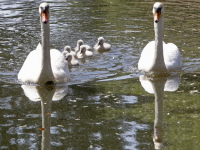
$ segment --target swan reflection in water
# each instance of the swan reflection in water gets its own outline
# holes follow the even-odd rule
[[[42,143],[41,147],[42,150],[51,149],[50,138],[50,134],[51,116],[51,105],[52,101],[54,101],[61,100],[68,92],[68,87],[67,85],[49,86],[51,85],[45,86],[38,86],[22,85],[22,89],[23,89],[25,94],[30,100],[35,101],[39,101],[41,100],[42,119],[42,128],[39,129],[42,130]]]
[[[153,136],[154,145],[155,149],[161,149],[163,146],[164,128],[163,130],[163,99],[164,91],[175,91],[178,89],[180,82],[180,75],[175,74],[177,75],[172,75],[168,77],[156,78],[151,79],[144,75],[142,75],[139,77],[142,87],[149,93],[154,94],[155,98],[155,111],[154,130],[154,138]]]

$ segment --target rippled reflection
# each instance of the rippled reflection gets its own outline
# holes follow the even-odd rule
[[[31,100],[34,101],[41,101],[42,119],[42,126],[40,129],[42,132],[42,136],[41,149],[44,150],[51,149],[51,137],[50,133],[51,133],[50,129],[51,125],[51,110],[52,100],[60,100],[66,95],[67,95],[68,90],[68,86],[67,85],[57,86],[38,86],[22,85],[22,87],[26,96]]]
[[[168,91],[172,92],[177,90],[179,86],[180,82],[180,75],[176,74],[171,76],[162,78],[153,78],[151,79],[144,75],[141,75],[140,77],[140,81],[143,88],[149,93],[150,93],[154,94],[155,98],[155,111],[154,130],[154,138],[153,136],[154,145],[155,149],[161,149],[163,146],[164,131],[163,122],[163,101],[164,91]]]

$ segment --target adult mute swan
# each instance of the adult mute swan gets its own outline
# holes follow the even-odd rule
[[[52,83],[50,84],[62,83],[67,82],[70,78],[67,61],[65,59],[61,52],[55,49],[50,50],[50,42],[49,37],[50,37],[49,16],[49,4],[47,3],[41,3],[39,7],[40,19],[41,27],[42,47],[39,43],[38,45],[36,49],[36,50],[31,51],[27,57],[21,69],[18,74],[18,79],[20,82],[27,83],[32,83],[44,85],[45,84]]]
[[[103,37],[99,37],[98,40],[98,42],[94,45],[94,49],[100,52],[109,51],[111,49],[111,45],[109,44],[104,42],[104,38]]]
[[[155,41],[152,41],[147,44],[143,50],[141,54],[141,56],[138,63],[138,69],[145,72],[156,72],[160,73],[171,72],[181,70],[182,66],[181,55],[178,48],[175,44],[171,43],[165,44],[163,41],[163,34],[164,14],[164,8],[162,3],[158,2],[156,2],[153,7],[154,23],[155,37]]]

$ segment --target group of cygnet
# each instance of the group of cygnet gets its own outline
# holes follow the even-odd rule
[[[65,46],[63,51],[62,53],[68,62],[68,66],[75,66],[79,65],[79,61],[75,58],[83,58],[92,57],[93,55],[92,49],[89,45],[85,45],[83,41],[83,39],[82,41],[81,39],[77,41],[77,45],[74,50],[74,51],[72,50],[70,46]],[[109,51],[111,49],[111,45],[107,43],[104,42],[104,38],[99,36],[98,41],[94,46],[94,50],[99,51],[97,52],[102,52]]]

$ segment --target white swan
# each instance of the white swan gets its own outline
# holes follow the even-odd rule
[[[146,45],[141,54],[141,56],[138,63],[138,69],[145,72],[158,72],[162,73],[167,72],[171,72],[181,70],[182,66],[181,54],[180,53],[178,48],[175,44],[171,43],[165,44],[163,41],[163,34],[164,14],[164,8],[162,3],[158,2],[156,2],[153,7],[154,23],[155,37],[155,41],[150,42]]]
[[[75,48],[75,52],[79,52],[80,50],[80,46],[84,45],[86,48],[86,50],[91,51],[92,51],[92,49],[89,45],[85,45],[83,39],[82,41],[81,39],[77,41],[77,46]]]
[[[86,50],[86,49],[85,45],[81,45],[80,48],[80,52],[77,53],[77,58],[83,58],[92,57],[93,56],[93,52]]]
[[[74,56],[75,58],[76,56],[76,52],[71,50],[71,47],[69,46],[65,46],[63,51],[62,54],[67,54],[64,52],[66,52]]]
[[[36,49],[36,50],[31,51],[27,57],[21,69],[18,74],[18,79],[20,82],[27,83],[44,84],[51,83],[55,84],[56,83],[62,83],[67,82],[70,78],[67,61],[64,58],[60,51],[59,51],[55,49],[50,50],[50,43],[49,39],[50,35],[49,18],[49,4],[47,3],[41,3],[39,7],[40,19],[41,21],[42,47],[39,43],[38,45]]]
[[[94,45],[94,49],[100,52],[107,51],[109,51],[111,49],[111,45],[107,43],[104,42],[104,38],[103,37],[99,37],[98,40],[98,42]]]

